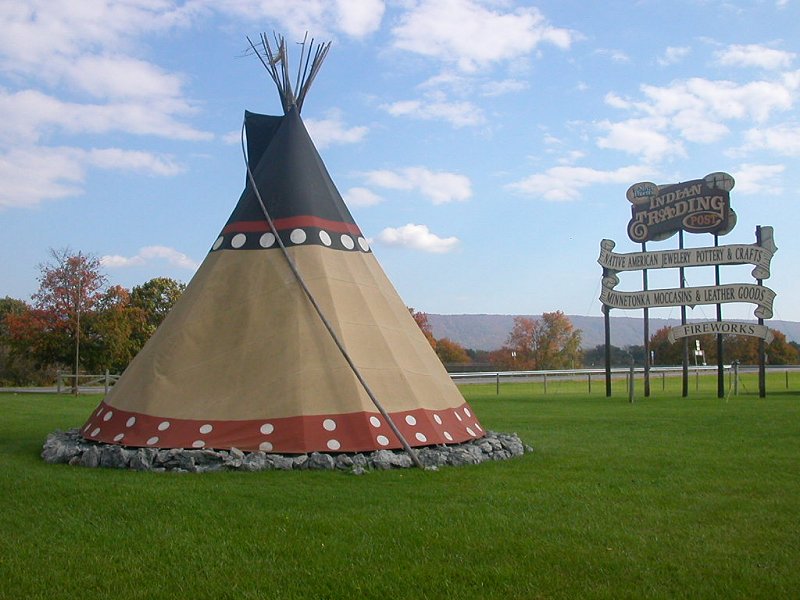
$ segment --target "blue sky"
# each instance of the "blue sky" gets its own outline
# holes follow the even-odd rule
[[[247,37],[275,30],[285,34],[291,46],[307,32],[334,45],[303,107],[303,118],[333,178],[382,265],[407,305],[427,312],[536,314],[557,310],[576,315],[600,315],[599,240],[613,238],[620,253],[640,250],[625,234],[631,208],[624,193],[634,182],[676,183],[724,170],[737,179],[730,197],[739,225],[719,243],[753,243],[755,225],[773,225],[778,249],[767,285],[777,292],[774,319],[800,320],[798,193],[793,184],[800,179],[800,8],[797,0],[736,2],[709,0],[636,1],[351,0],[327,1],[7,0],[0,5],[0,294],[26,299],[36,290],[37,265],[48,259],[48,248],[68,247],[101,256],[110,282],[130,287],[160,275],[188,281],[232,211],[245,181],[239,134],[244,109],[273,115],[281,111],[278,95],[259,61],[246,53]],[[753,283],[749,267],[722,267],[722,283]],[[677,287],[679,275],[673,270],[650,274],[650,287]],[[687,270],[688,285],[712,285],[712,267]],[[724,305],[724,318],[753,318],[753,304]],[[619,290],[640,289],[640,274],[622,274]],[[712,236],[686,235],[686,246],[712,246]],[[713,318],[713,306],[689,310],[689,318]],[[654,316],[677,317],[678,308],[652,310]],[[647,249],[676,248],[677,236]],[[616,316],[641,316],[641,311],[619,311]]]

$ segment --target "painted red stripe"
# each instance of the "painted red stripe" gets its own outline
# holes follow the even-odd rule
[[[358,236],[362,235],[358,225],[337,221],[333,221],[313,216],[298,216],[274,220],[275,228],[280,231],[291,229],[307,227],[314,227],[339,233],[347,233]],[[222,232],[224,234],[234,232],[265,232],[269,229],[266,221],[239,221],[226,225]]]
[[[132,447],[176,448],[208,448],[227,449],[233,447],[246,451],[264,450],[269,452],[302,453],[317,451],[357,452],[400,448],[401,444],[382,415],[376,412],[365,412],[226,421],[219,420],[177,419],[121,410],[102,402],[82,428],[84,438],[106,443],[114,443]],[[417,447],[429,445],[458,443],[482,437],[484,433],[469,404],[465,403],[458,407],[436,410],[420,408],[390,413],[393,421],[412,446]]]

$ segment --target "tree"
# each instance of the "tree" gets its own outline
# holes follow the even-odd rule
[[[672,343],[668,340],[671,327],[667,326],[661,328],[651,336],[649,346],[654,355],[654,365],[683,365],[683,339],[679,339]],[[694,365],[696,344],[699,341],[707,364],[713,364],[716,360],[716,336],[712,334],[702,334],[704,335],[690,337],[687,342],[689,349],[689,363]],[[702,359],[697,357],[698,362],[702,364]]]
[[[504,347],[496,354],[492,354],[492,360],[499,362],[499,366],[509,365],[512,369],[523,370],[536,370],[580,367],[581,362],[581,330],[575,330],[569,319],[560,311],[544,313],[539,321],[528,317],[515,317],[514,324]]]
[[[84,363],[89,370],[96,372],[107,370],[114,372],[120,372],[124,370],[149,337],[149,328],[144,311],[140,308],[131,305],[130,294],[126,288],[117,285],[109,288],[98,302],[97,310],[92,313],[87,322],[87,344],[83,352]]]
[[[19,318],[30,310],[30,306],[24,301],[6,296],[0,300],[0,382],[8,385],[18,384],[22,385],[28,383],[34,369],[33,363],[26,355],[14,352],[14,341],[11,330],[14,320]]]
[[[433,335],[431,327],[429,322],[427,313],[415,311],[415,308],[407,307],[410,313],[432,347],[432,348],[436,349],[436,340]]]
[[[130,305],[143,311],[149,331],[148,338],[162,322],[186,288],[186,284],[167,277],[156,277],[138,286],[133,287],[130,294]]]
[[[73,391],[77,394],[77,377],[79,369],[80,357],[81,316],[90,314],[102,295],[102,291],[106,283],[106,278],[100,271],[100,260],[93,255],[73,254],[68,248],[57,250],[50,248],[50,261],[40,264],[39,289],[33,296],[36,309],[42,312],[41,316],[46,322],[46,327],[53,336],[55,344],[50,345],[54,355],[48,357],[54,362],[69,364],[71,354],[74,358],[74,374]]]
[[[598,368],[605,366],[605,344],[601,344],[583,353],[583,363],[592,367]],[[612,366],[629,366],[630,362],[631,354],[628,349],[621,348],[612,344],[610,347],[610,357]]]
[[[442,363],[446,365],[451,364],[470,364],[471,360],[467,352],[462,346],[448,338],[441,338],[436,341],[435,351]]]
[[[543,313],[538,329],[538,352],[537,361],[539,369],[558,369],[579,367],[581,363],[581,330],[575,330],[569,318],[561,311]]]

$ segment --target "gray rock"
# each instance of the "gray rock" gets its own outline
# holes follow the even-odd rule
[[[372,470],[388,470],[394,468],[409,468],[415,466],[411,458],[404,450],[380,450],[367,454],[332,454],[320,452],[297,455],[268,454],[263,452],[244,452],[236,448],[230,450],[130,448],[113,444],[100,444],[84,439],[76,428],[66,431],[55,431],[48,436],[43,445],[41,455],[47,463],[64,463],[89,467],[128,468],[135,470],[190,472],[203,472],[223,469],[257,471],[272,469],[284,470],[303,469],[325,470],[336,469],[360,475]],[[484,437],[459,444],[432,446],[414,449],[419,461],[427,469],[433,470],[445,465],[457,466],[477,464],[489,460],[504,460],[533,451],[532,447],[524,443],[517,435],[487,431]]]
[[[336,463],[333,457],[329,454],[325,453],[314,452],[308,457],[307,466],[308,469],[319,470],[331,470],[335,468]]]
[[[251,453],[245,456],[242,461],[242,466],[244,470],[251,471],[260,471],[268,469],[267,454],[261,451],[260,451]]]
[[[100,452],[97,446],[91,446],[82,454],[80,462],[81,466],[94,468],[100,466]]]
[[[272,455],[272,460],[274,464],[275,469],[280,470],[292,470],[294,464],[292,458],[281,455]]]
[[[353,459],[350,455],[344,454],[338,454],[335,459],[335,467],[340,470],[351,470],[355,464]]]
[[[380,470],[386,470],[391,469],[394,453],[388,450],[380,450],[373,452],[369,459],[369,462],[373,468]]]
[[[130,460],[130,455],[123,447],[116,445],[105,445],[101,447],[100,454],[100,459],[99,466],[110,468],[127,468]]]

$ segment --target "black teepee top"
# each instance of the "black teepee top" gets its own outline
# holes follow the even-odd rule
[[[252,250],[277,248],[274,235],[279,235],[285,246],[316,244],[339,250],[360,250],[368,253],[369,247],[331,178],[300,117],[302,101],[329,45],[319,46],[308,78],[298,78],[299,91],[296,97],[287,83],[285,63],[285,44],[280,37],[278,55],[272,52],[267,41],[263,37],[266,59],[259,56],[278,85],[286,114],[280,117],[245,112],[245,128],[247,139],[248,167],[252,174],[252,180],[248,177],[244,191],[229,219],[211,250]],[[265,207],[274,223],[276,231],[271,230],[253,186],[254,181]],[[280,62],[284,67],[283,78],[276,73],[275,62]]]

